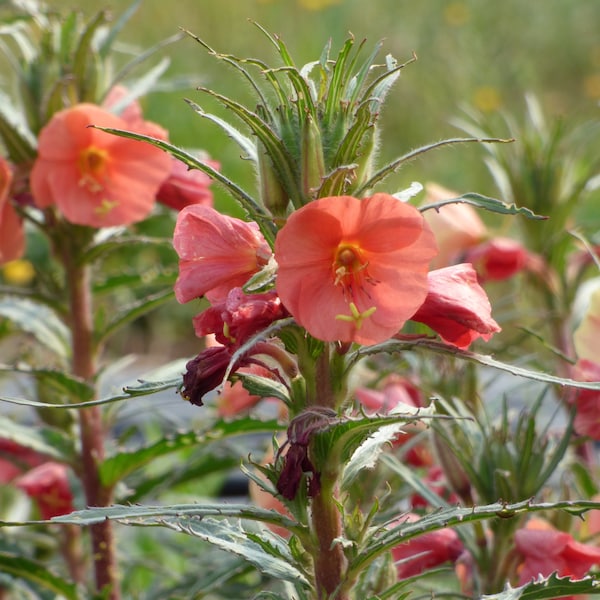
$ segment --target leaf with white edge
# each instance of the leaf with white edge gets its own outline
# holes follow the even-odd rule
[[[556,572],[546,578],[542,577],[535,581],[513,589],[509,584],[504,591],[497,594],[482,596],[482,600],[552,600],[567,596],[578,596],[582,594],[587,594],[600,595],[600,579],[596,576],[589,576],[579,580],[572,580],[567,577],[559,577]]]
[[[77,600],[79,597],[77,590],[76,585],[64,580],[46,569],[44,565],[24,557],[15,555],[5,552],[0,552],[0,572],[4,574],[9,574],[16,578],[24,580],[34,585],[36,589],[50,591],[57,595],[57,597],[66,600]]]
[[[348,356],[349,364],[353,364],[365,356],[383,353],[391,354],[416,349],[426,349],[443,355],[447,355],[513,374],[513,375],[545,383],[581,389],[600,390],[600,382],[577,381],[572,379],[559,377],[546,373],[531,370],[499,361],[490,356],[459,349],[454,346],[423,337],[424,338],[397,339],[388,341],[372,346],[362,347]]]
[[[22,331],[32,334],[39,342],[62,358],[67,360],[70,355],[70,333],[67,327],[54,311],[44,304],[38,303],[31,300],[14,296],[6,296],[0,299],[0,316],[8,319]]]
[[[284,428],[276,420],[266,421],[246,417],[232,421],[221,420],[213,424],[204,432],[184,432],[165,437],[151,444],[132,450],[119,452],[103,461],[100,466],[100,475],[103,485],[112,486],[132,472],[144,466],[154,459],[195,445],[199,445],[241,435],[247,435],[255,433],[264,433],[269,434]]]
[[[300,569],[295,566],[287,544],[283,539],[267,530],[263,533],[263,543],[259,544],[250,537],[248,533],[239,525],[233,524],[226,520],[218,520],[211,518],[198,519],[184,516],[180,517],[169,517],[160,520],[160,524],[177,531],[197,537],[223,550],[242,557],[252,564],[261,572],[277,580],[288,581],[308,587],[307,579]]]
[[[370,540],[361,554],[356,557],[350,566],[350,573],[358,573],[379,556],[398,545],[418,536],[448,527],[455,527],[462,524],[497,518],[507,519],[514,516],[543,511],[562,510],[572,513],[580,513],[600,509],[600,502],[584,501],[566,501],[543,503],[535,503],[529,500],[510,504],[499,502],[489,505],[470,507],[455,507],[441,508],[415,521],[404,521],[386,530],[381,530]]]
[[[374,468],[381,454],[386,448],[390,448],[392,443],[402,431],[403,423],[394,423],[396,424],[382,426],[361,443],[352,455],[350,459],[345,465],[342,477],[342,488],[348,488],[363,469],[370,469]]]
[[[88,508],[52,518],[49,522],[68,523],[83,526],[92,525],[107,520],[118,521],[128,525],[151,526],[158,524],[168,517],[192,517],[197,518],[212,517],[244,519],[272,524],[292,530],[297,530],[303,527],[294,520],[275,511],[243,504],[209,503],[177,504],[166,506],[132,505],[115,505],[107,507]],[[9,526],[14,524],[3,522],[2,526]]]
[[[235,374],[242,382],[243,386],[251,395],[255,395],[264,398],[276,398],[289,405],[291,401],[288,389],[281,382],[261,376],[239,372]]]
[[[23,447],[28,448],[55,460],[63,462],[70,462],[75,456],[75,450],[71,441],[61,430],[37,426],[35,427],[19,424],[4,416],[0,415],[0,430],[2,433],[2,438],[13,441]]]
[[[520,215],[529,219],[540,220],[549,219],[545,216],[536,214],[526,207],[518,207],[514,204],[509,204],[493,198],[474,193],[466,193],[459,197],[452,199],[448,199],[423,206],[418,209],[422,212],[431,209],[439,210],[440,207],[449,204],[464,203],[493,212],[506,215]]]

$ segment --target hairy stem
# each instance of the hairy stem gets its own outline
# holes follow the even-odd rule
[[[96,350],[93,337],[92,304],[89,268],[76,263],[77,252],[67,252],[64,257],[69,292],[70,322],[73,355],[72,364],[73,374],[90,382],[94,381],[97,372],[96,361]],[[103,486],[100,479],[99,466],[104,457],[104,432],[101,409],[97,406],[78,410],[80,430],[81,454],[80,474],[88,506],[109,506],[112,500],[112,490]],[[97,590],[108,591],[107,599],[119,600],[120,596],[112,524],[108,520],[91,526],[92,555]]]

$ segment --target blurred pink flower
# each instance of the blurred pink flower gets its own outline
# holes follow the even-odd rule
[[[392,549],[392,554],[395,561],[401,561],[396,566],[399,579],[407,578],[448,562],[455,562],[463,552],[463,545],[454,529],[444,528],[439,530],[420,535],[411,539],[407,542],[400,544]],[[405,522],[410,522],[418,520],[417,516],[411,514],[394,524],[399,525]]]
[[[477,275],[471,264],[460,264],[429,272],[429,291],[424,303],[412,317],[413,321],[424,323],[439,334],[444,341],[465,350],[476,339],[480,337],[486,341],[501,329],[492,317],[490,302],[485,292],[478,283]]]
[[[153,208],[158,187],[169,176],[171,159],[165,152],[149,144],[109,134],[88,126],[93,125],[121,129],[132,129],[126,121],[93,104],[79,104],[56,113],[40,133],[38,141],[38,155],[31,173],[31,189],[37,206],[44,209],[55,204],[68,222],[95,227],[104,227],[130,224],[145,218]],[[166,137],[166,132],[156,125],[148,123],[139,132]]]
[[[596,390],[591,390],[579,389],[574,392],[571,402],[576,406],[576,413],[574,423],[574,430],[580,435],[587,436],[596,441],[600,441],[600,391]],[[573,378],[579,381],[600,381],[600,364],[584,359],[578,361],[574,367],[573,372]]]
[[[172,158],[171,165],[171,173],[167,180],[162,184],[157,194],[157,200],[161,203],[174,209],[180,211],[185,207],[192,204],[200,204],[208,206],[212,206],[213,202],[213,195],[210,189],[211,181],[210,177],[200,170],[194,169],[189,169],[184,163],[177,159]],[[215,169],[219,169],[219,164],[215,161],[206,160],[206,162]]]
[[[438,254],[432,261],[431,268],[435,269],[448,266],[462,260],[462,255],[467,249],[477,245],[487,236],[487,228],[473,207],[464,203],[453,203],[444,205],[437,210],[431,209],[423,212],[423,216],[433,231],[439,250]],[[445,188],[435,183],[427,183],[425,187],[426,197],[423,204],[431,204],[446,200],[458,198],[461,194]]]
[[[47,519],[64,514],[68,514],[74,510],[73,499],[68,477],[68,468],[62,463],[48,461],[30,470],[15,481],[15,485],[21,489],[37,503],[42,519]]]
[[[3,484],[10,482],[23,472],[31,468],[39,465],[46,461],[46,458],[30,448],[27,448],[12,440],[4,438],[0,438],[0,483]]]
[[[212,302],[224,300],[232,288],[245,284],[249,278],[267,264],[271,251],[255,223],[223,215],[210,207],[194,204],[186,207],[178,214],[173,243],[179,258],[179,275],[175,285],[175,294],[178,301],[183,303],[205,295]]]
[[[524,528],[518,530],[515,534],[515,543],[517,551],[522,555],[523,561],[519,569],[519,586],[541,576],[546,577],[555,572],[562,577],[568,576],[572,579],[581,579],[586,576],[591,567],[595,565],[600,565],[600,547],[576,542],[570,534],[554,529],[551,525],[540,519],[531,519]]]
[[[25,238],[23,225],[21,220],[14,208],[9,197],[13,176],[11,168],[8,162],[0,156],[0,264],[5,263],[20,258],[24,252],[25,246]]]
[[[519,241],[508,238],[496,237],[471,248],[464,253],[464,262],[472,263],[482,281],[493,280],[498,281],[510,278],[525,268],[528,262],[529,254]]]
[[[321,198],[308,204],[291,214],[283,228],[278,233],[275,244],[275,256],[278,266],[276,288],[285,306],[300,325],[316,338],[325,341],[352,341],[364,344],[382,342],[398,331],[424,300],[427,294],[427,272],[429,262],[436,253],[436,245],[432,234],[418,210],[386,194],[377,194],[363,200],[347,196]]]

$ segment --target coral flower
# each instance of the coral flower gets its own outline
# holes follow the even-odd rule
[[[493,280],[498,281],[510,278],[527,266],[529,256],[528,252],[518,241],[507,238],[497,237],[478,245],[466,251],[464,258],[466,262],[472,263],[482,281]]]
[[[436,253],[436,245],[431,231],[417,209],[386,194],[377,194],[362,200],[347,196],[321,198],[306,205],[292,214],[276,237],[275,256],[278,266],[276,289],[283,303],[300,325],[316,338],[325,341],[338,341],[372,344],[384,341],[399,330],[426,298],[428,286],[427,275],[429,262]]]
[[[157,190],[170,173],[171,158],[163,151],[149,144],[109,134],[88,125],[130,130],[128,122],[93,104],[79,104],[56,113],[40,133],[38,144],[38,156],[31,174],[31,187],[35,202],[40,209],[55,205],[67,220],[73,223],[95,227],[127,225],[145,218],[153,208]],[[166,133],[155,125],[147,123],[142,132],[166,137]]]
[[[461,264],[429,272],[429,292],[424,303],[412,317],[412,320],[426,324],[438,333],[444,341],[465,350],[476,339],[480,337],[486,341],[502,329],[491,316],[491,308],[489,300],[485,292],[478,283],[476,272],[470,264]]]
[[[588,436],[595,441],[600,441],[600,391],[580,389],[575,392],[572,402],[576,408],[576,413],[574,421],[574,429],[580,435]],[[586,359],[579,359],[574,367],[573,378],[579,381],[600,381],[600,364]]]
[[[199,205],[190,205],[179,213],[174,233],[173,243],[179,258],[179,275],[174,288],[177,299],[181,304],[205,295],[212,302],[226,299],[229,291],[234,287],[244,285],[251,276],[267,264],[271,254],[270,249],[255,223],[223,215],[210,207]]]
[[[23,255],[25,244],[25,239],[24,232],[21,220],[17,214],[9,199],[9,194],[13,178],[11,169],[9,163],[0,156],[0,265],[18,258]]]
[[[517,531],[515,535],[515,546],[524,559],[519,571],[519,586],[541,576],[547,576],[556,571],[558,576],[567,576],[573,579],[581,579],[586,576],[591,567],[595,565],[600,565],[600,547],[576,542],[570,534],[553,529],[549,524],[539,519],[533,519],[528,522],[526,527]]]

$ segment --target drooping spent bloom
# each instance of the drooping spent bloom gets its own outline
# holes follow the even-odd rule
[[[224,299],[232,288],[245,284],[249,278],[267,264],[272,252],[255,222],[246,222],[239,219],[223,215],[210,207],[199,205],[189,205],[179,213],[174,233],[174,246],[179,258],[179,275],[174,288],[177,299],[181,304],[205,295],[212,303]]]
[[[399,579],[407,578],[448,562],[454,562],[462,555],[464,548],[455,530],[451,528],[444,528],[439,530],[427,533],[411,539],[405,543],[400,544],[392,549],[393,558],[397,563],[396,567]],[[399,525],[404,522],[418,520],[418,516],[410,514],[400,522],[395,524]]]
[[[157,201],[169,207],[179,211],[185,207],[192,204],[199,204],[208,206],[212,206],[213,202],[213,195],[210,189],[211,180],[209,176],[203,172],[197,169],[189,169],[184,163],[177,159],[172,158],[171,165],[171,173],[167,180],[162,184],[157,194]],[[220,167],[216,161],[207,160],[206,162],[216,169]]]
[[[193,319],[195,332],[198,337],[214,334],[217,341],[224,345],[238,347],[256,333],[264,329],[273,322],[288,316],[288,314],[276,293],[272,291],[260,294],[245,294],[241,287],[233,287],[223,301],[216,302]]]
[[[485,292],[478,283],[477,275],[471,264],[460,264],[429,272],[428,276],[429,290],[425,301],[412,317],[412,320],[426,324],[440,335],[444,341],[465,350],[476,339],[480,337],[486,341],[501,329],[491,315],[491,305]]]
[[[22,222],[10,201],[9,195],[13,178],[11,167],[6,160],[0,157],[0,265],[21,257],[24,251],[25,245],[25,237]]]
[[[515,532],[515,544],[517,551],[523,556],[523,561],[519,569],[519,586],[541,576],[545,577],[556,571],[561,578],[567,576],[573,579],[582,579],[594,565],[600,565],[600,547],[575,541],[569,533],[556,530],[548,523],[540,519],[530,519],[525,527]]]
[[[170,173],[171,159],[167,154],[150,144],[106,133],[89,125],[120,129],[131,129],[128,122],[95,105],[84,103],[57,112],[39,134],[38,155],[31,173],[31,188],[36,205],[41,208],[56,206],[66,220],[76,224],[98,227],[126,225],[142,220],[153,208],[157,190]],[[149,126],[139,133],[161,134],[166,139],[166,133],[156,125]]]
[[[428,290],[427,275],[429,262],[436,253],[436,245],[431,231],[417,209],[389,195],[380,193],[361,200],[350,196],[327,197],[311,202],[293,213],[278,234],[275,243],[275,256],[278,267],[276,289],[283,303],[299,324],[316,338],[325,341],[357,342],[365,345],[382,342],[398,331],[424,301]]]
[[[62,463],[48,461],[32,469],[16,480],[15,485],[21,489],[37,503],[42,519],[48,519],[74,511],[73,497],[68,478],[68,468]]]

